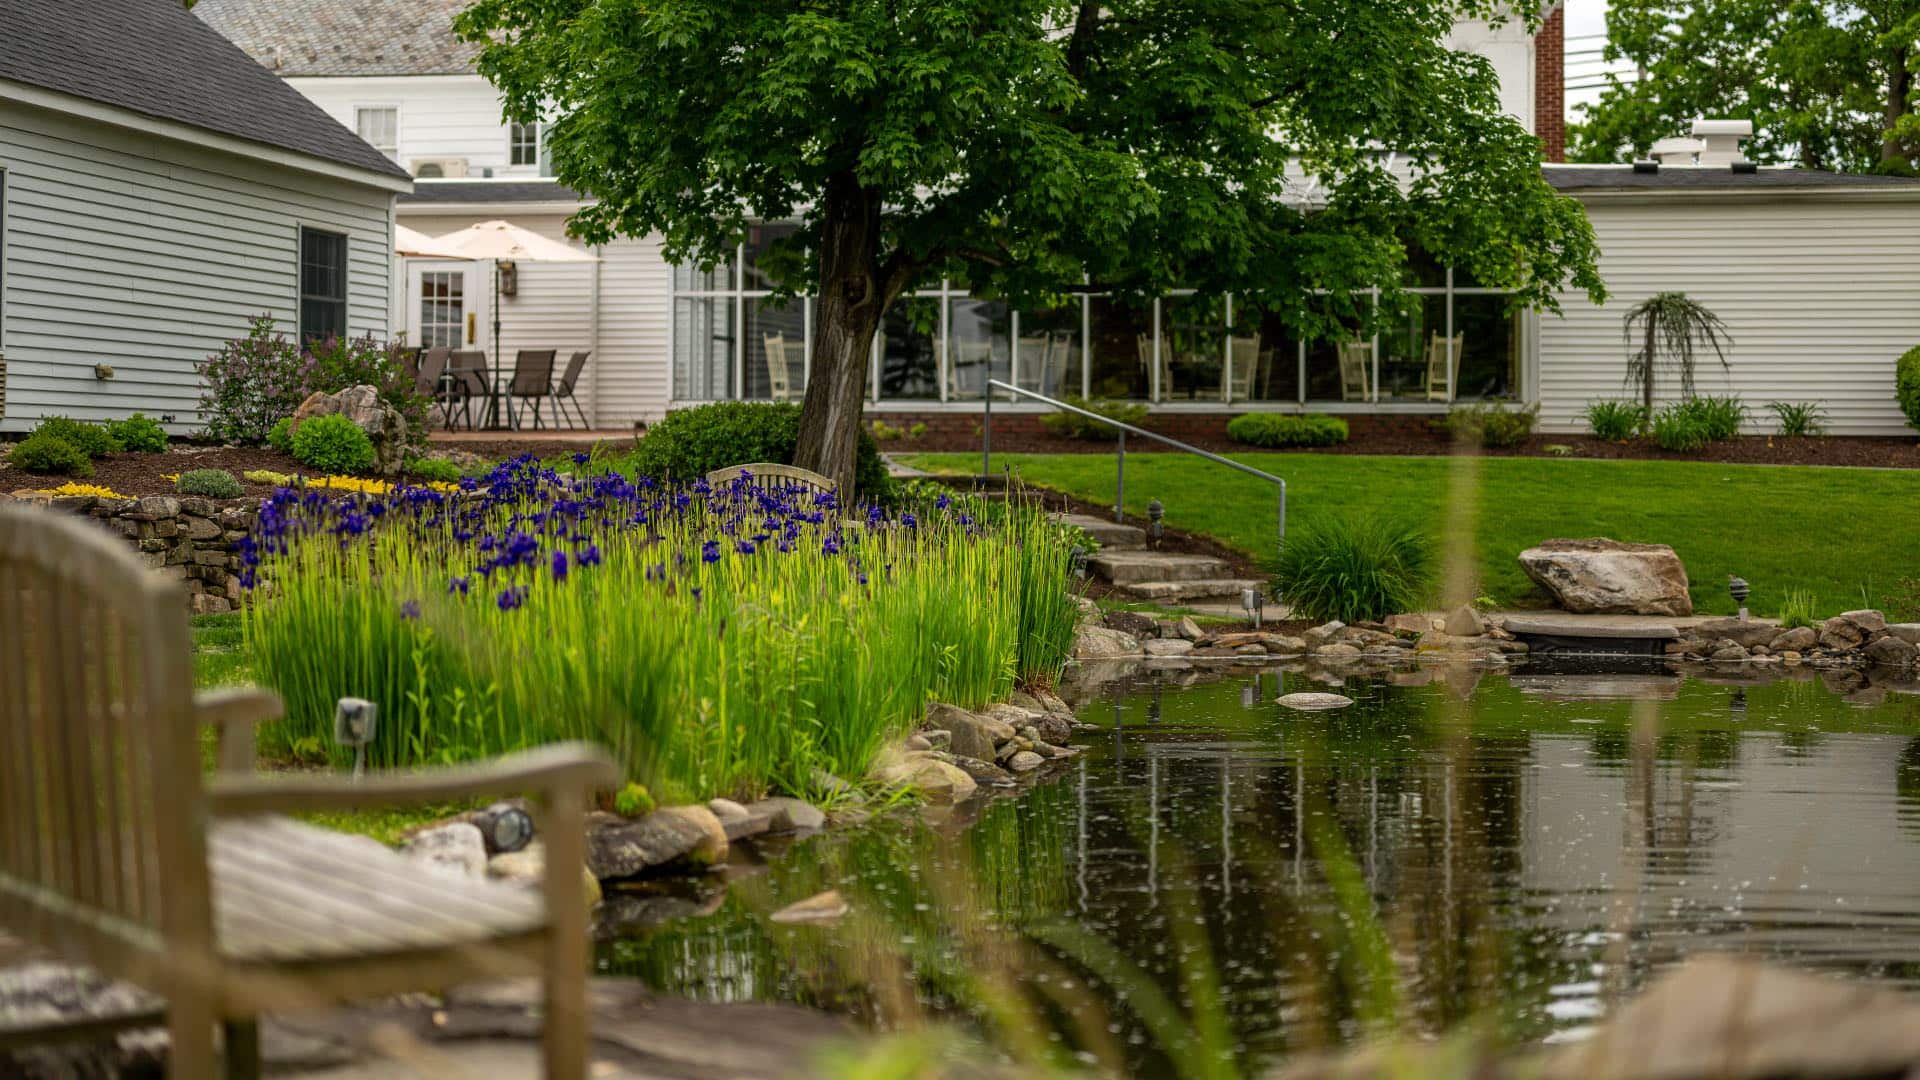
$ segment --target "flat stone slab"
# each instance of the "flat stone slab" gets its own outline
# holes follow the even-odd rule
[[[1676,640],[1682,636],[1671,617],[1548,612],[1543,613],[1517,613],[1504,616],[1505,629],[1517,636],[1549,636],[1553,637]]]
[[[1264,591],[1268,583],[1257,579],[1220,578],[1188,581],[1172,581],[1140,582],[1119,586],[1121,592],[1134,598],[1164,602],[1181,602],[1189,600],[1226,597],[1234,598],[1235,608],[1244,589],[1253,588]],[[1269,618],[1275,617],[1269,608]]]
[[[1100,544],[1102,551],[1143,548],[1145,544],[1145,532],[1138,527],[1115,522],[1109,519],[1083,514],[1056,514],[1053,519],[1062,524],[1078,528]]]
[[[1089,566],[1096,574],[1117,585],[1145,582],[1189,581],[1222,578],[1231,571],[1223,560],[1211,556],[1181,553],[1170,553],[1141,550],[1104,550],[1089,560]]]
[[[1352,699],[1340,694],[1311,692],[1297,692],[1284,695],[1277,699],[1277,703],[1284,707],[1300,711],[1324,711],[1348,707],[1355,703]]]

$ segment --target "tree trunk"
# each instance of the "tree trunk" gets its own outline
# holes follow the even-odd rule
[[[800,419],[795,463],[834,479],[843,493],[852,493],[858,438],[873,340],[888,302],[879,269],[880,198],[849,175],[830,180],[823,196],[820,277],[809,378]]]
[[[1906,161],[1907,157],[1901,141],[1894,131],[1895,126],[1907,113],[1907,100],[1912,88],[1912,77],[1907,46],[1898,46],[1893,49],[1889,58],[1888,93],[1885,109],[1881,157],[1883,161],[1894,160]]]

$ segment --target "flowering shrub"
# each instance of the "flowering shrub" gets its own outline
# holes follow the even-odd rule
[[[804,794],[816,770],[858,778],[884,743],[914,726],[931,698],[975,705],[1002,699],[1018,679],[1050,681],[1063,661],[1074,633],[1065,536],[1034,507],[948,498],[893,515],[872,504],[843,511],[832,495],[739,484],[668,486],[615,473],[565,478],[525,456],[462,483],[460,495],[409,487],[341,498],[315,484],[279,491],[263,504],[255,532],[239,545],[244,585],[273,584],[244,614],[256,674],[288,702],[287,719],[263,733],[267,748],[282,750],[329,732],[335,700],[348,693],[377,701],[382,719],[371,759],[396,767],[480,757],[563,739],[589,738],[610,747],[635,779],[666,798],[757,793],[773,786]]]
[[[383,403],[395,409],[407,422],[410,442],[425,443],[429,400],[416,392],[415,380],[400,359],[400,344],[381,343],[368,336],[360,338],[331,337],[310,344],[309,385],[311,389],[333,393],[353,386],[370,385],[377,390]]]
[[[332,473],[359,473],[374,465],[376,451],[369,436],[351,420],[339,413],[308,418],[294,431],[291,441],[291,454],[301,464]]]
[[[208,436],[218,441],[250,445],[262,444],[276,420],[289,416],[309,392],[310,359],[283,335],[276,332],[272,315],[262,315],[251,320],[247,337],[230,341],[196,368],[205,385],[198,407],[206,418]]]

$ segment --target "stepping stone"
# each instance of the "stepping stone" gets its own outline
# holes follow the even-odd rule
[[[1230,568],[1224,561],[1211,556],[1179,553],[1167,553],[1142,550],[1103,550],[1089,561],[1090,570],[1115,585],[1151,582],[1193,581],[1224,578],[1230,574]]]
[[[1102,552],[1127,549],[1139,549],[1145,547],[1145,532],[1140,528],[1115,522],[1109,519],[1083,514],[1058,514],[1053,518],[1060,523],[1078,528],[1100,544]]]
[[[1279,697],[1276,702],[1284,707],[1300,711],[1324,711],[1348,707],[1354,703],[1352,699],[1340,694],[1311,692],[1296,692]]]
[[[1229,598],[1234,601],[1236,613],[1239,599],[1244,589],[1251,588],[1264,592],[1268,583],[1257,579],[1214,578],[1198,580],[1138,582],[1119,586],[1119,591],[1130,597],[1164,603],[1213,598]],[[1269,618],[1275,618],[1273,606],[1269,603]]]

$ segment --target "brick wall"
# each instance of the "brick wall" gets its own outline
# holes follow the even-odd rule
[[[864,416],[869,427],[877,420],[903,434],[879,444],[883,451],[976,452],[981,448],[981,412],[914,412],[893,410],[869,411]],[[1037,412],[995,412],[993,434],[995,452],[1050,451],[1112,452],[1112,444],[1056,438],[1047,433]],[[1226,439],[1225,428],[1237,412],[1182,412],[1150,413],[1139,426],[1211,450],[1246,450]],[[1361,442],[1373,437],[1433,440],[1435,416],[1420,414],[1342,414],[1349,427],[1351,441]],[[910,433],[921,424],[925,429],[916,437]],[[1140,449],[1163,448],[1149,442]]]
[[[1564,6],[1558,6],[1546,19],[1535,37],[1535,62],[1534,103],[1535,133],[1544,143],[1544,160],[1548,162],[1564,162],[1566,138],[1564,92],[1565,74],[1564,36],[1565,16]]]

